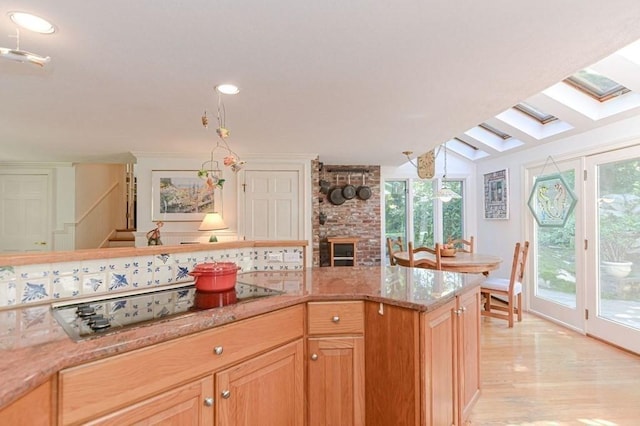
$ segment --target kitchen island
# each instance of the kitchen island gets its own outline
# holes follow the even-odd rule
[[[388,419],[407,424],[439,424],[439,419],[451,420],[449,424],[458,424],[479,394],[479,287],[483,280],[482,276],[400,267],[354,267],[248,272],[238,275],[238,281],[282,291],[282,294],[213,309],[193,311],[169,319],[114,334],[78,342],[72,341],[52,317],[48,307],[41,308],[33,320],[47,323],[46,332],[34,337],[32,341],[4,339],[0,354],[0,372],[4,380],[0,392],[0,406],[4,407],[50,382],[52,418],[61,423],[84,422],[87,418],[67,396],[64,385],[78,375],[76,366],[99,365],[101,361],[122,360],[131,355],[143,360],[148,348],[166,348],[174,342],[194,342],[206,333],[238,324],[248,324],[242,347],[254,345],[256,354],[269,355],[272,347],[260,342],[269,336],[251,332],[252,328],[264,323],[268,330],[268,315],[279,314],[281,319],[271,327],[290,332],[282,332],[282,346],[297,344],[302,346],[288,350],[306,359],[318,355],[303,347],[306,341],[315,335],[307,329],[306,322],[311,321],[312,303],[320,310],[342,309],[348,319],[353,306],[355,322],[362,321],[362,326],[351,329],[336,329],[334,337],[365,340],[356,358],[362,360],[362,385],[351,386],[357,394],[351,403],[358,409],[352,424],[380,424],[390,424]],[[19,322],[34,316],[35,306],[1,312]],[[149,396],[158,396],[160,390],[171,389],[171,384],[163,382],[149,387]],[[211,387],[208,376],[200,379],[203,373],[194,371],[193,377],[204,381],[197,384],[204,389]],[[307,407],[291,409],[310,422]],[[443,393],[449,396],[445,409],[436,406]],[[113,408],[120,410],[125,405],[114,397]],[[232,359],[239,362],[250,358],[248,352]],[[64,411],[74,406],[78,413],[68,417]],[[338,325],[340,318],[334,314],[331,319]],[[206,399],[205,404],[214,405],[213,399]],[[326,338],[319,343],[337,342]],[[303,363],[309,369],[313,361]],[[148,351],[151,358],[160,356]],[[101,391],[108,393],[107,384]]]

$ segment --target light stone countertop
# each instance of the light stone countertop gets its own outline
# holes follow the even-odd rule
[[[3,407],[42,383],[62,369],[94,360],[140,348],[225,324],[309,301],[336,300],[365,300],[386,303],[425,312],[432,311],[462,292],[480,285],[485,280],[481,274],[462,274],[417,268],[393,267],[362,267],[313,268],[297,271],[250,272],[238,275],[239,282],[285,291],[282,295],[273,296],[207,310],[193,311],[161,321],[101,337],[77,342],[70,339],[53,317],[50,305],[31,306],[0,311],[0,375],[2,382],[0,389],[0,407]]]

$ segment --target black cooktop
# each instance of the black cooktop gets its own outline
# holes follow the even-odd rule
[[[237,282],[235,289],[220,293],[201,292],[195,289],[195,284],[191,282],[162,289],[150,289],[134,293],[72,301],[52,305],[53,315],[70,337],[77,341],[113,334],[122,330],[169,319],[190,312],[207,309],[211,309],[264,297],[282,294],[282,291]]]

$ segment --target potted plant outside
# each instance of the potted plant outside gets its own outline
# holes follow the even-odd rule
[[[600,258],[603,271],[609,275],[619,278],[623,278],[630,274],[633,264],[632,259],[634,255],[640,253],[640,197],[632,194],[609,194],[600,198]]]

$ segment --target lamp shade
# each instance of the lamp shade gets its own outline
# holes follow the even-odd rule
[[[203,231],[208,231],[226,229],[228,228],[224,222],[220,214],[216,212],[211,213],[207,213],[204,218],[199,227],[198,230]]]
[[[443,202],[448,202],[452,200],[453,199],[461,198],[461,196],[449,188],[445,186],[443,186],[434,196],[435,199],[439,199]]]

